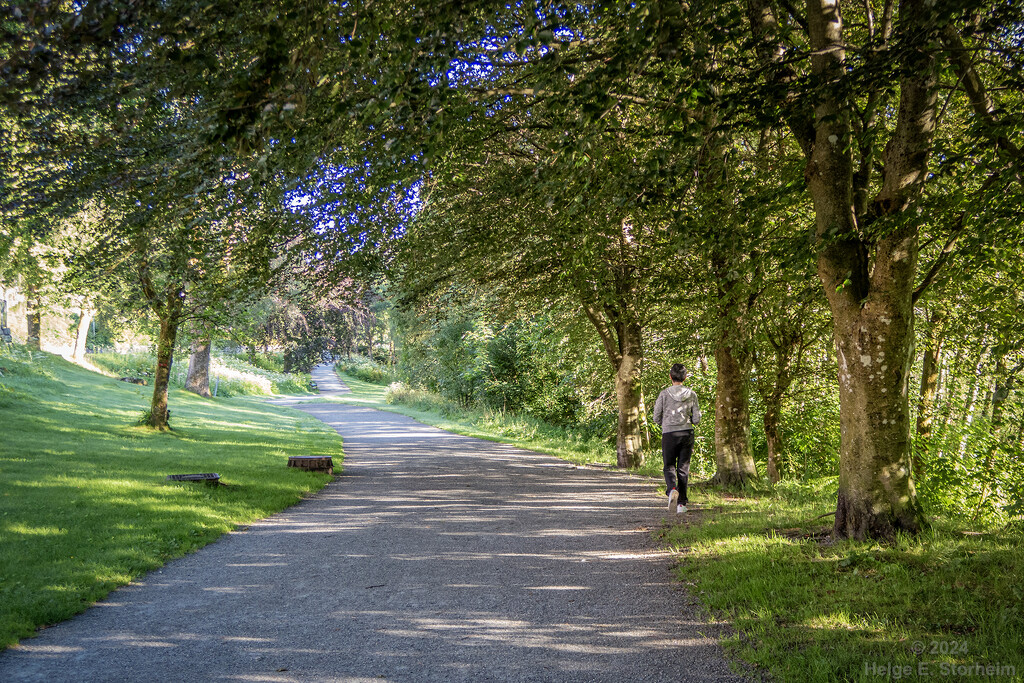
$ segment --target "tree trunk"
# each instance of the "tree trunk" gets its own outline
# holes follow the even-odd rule
[[[651,442],[650,425],[647,413],[645,399],[642,383],[639,387],[639,403],[638,407],[639,411],[640,427],[642,442],[642,449],[646,449],[650,447]],[[639,374],[642,376],[642,372]]]
[[[924,521],[911,475],[911,448],[908,392],[911,361],[913,357],[913,312],[908,298],[878,293],[862,308],[835,312],[836,343],[840,372],[841,436],[840,469],[835,531],[840,537],[857,538],[891,538],[897,530],[916,532],[922,528]]]
[[[761,395],[765,408],[763,419],[767,449],[767,472],[770,482],[774,484],[782,480],[779,466],[779,458],[782,450],[781,417],[786,396],[793,379],[793,363],[799,364],[798,350],[802,356],[804,328],[802,320],[794,325],[789,320],[783,320],[778,327],[776,339],[768,338],[773,348],[774,368],[772,373],[773,381],[771,386],[761,385]],[[763,378],[769,374],[763,366],[758,372],[758,376]]]
[[[83,305],[80,310],[80,316],[77,327],[76,340],[73,354],[73,358],[79,361],[83,360],[86,354],[89,329],[93,318],[93,311]]]
[[[815,232],[818,243],[818,272],[832,312],[839,373],[841,418],[840,471],[834,534],[841,538],[893,537],[896,531],[918,532],[926,525],[912,479],[909,402],[908,389],[914,342],[914,296],[918,251],[918,226],[912,212],[928,177],[928,159],[933,143],[937,112],[938,40],[926,0],[901,0],[899,4],[899,38],[907,42],[899,72],[899,105],[894,126],[882,155],[882,176],[878,193],[870,208],[853,199],[865,181],[855,179],[851,151],[855,145],[852,135],[850,94],[834,88],[814,103],[814,137],[806,175],[815,213]],[[848,80],[842,19],[837,0],[808,1],[807,23],[813,75],[824,82]]]
[[[815,206],[818,235],[824,245],[819,251],[818,270],[832,313],[840,383],[840,471],[834,532],[839,538],[892,538],[897,530],[917,533],[925,524],[911,475],[911,448],[908,391],[914,339],[914,314],[912,300],[918,250],[917,226],[903,226],[875,244],[875,263],[869,271],[867,246],[857,238],[857,222],[852,214],[851,169],[848,155],[834,153],[830,135],[848,141],[848,131],[831,123],[819,125],[809,183]]]
[[[32,283],[28,283],[26,290],[26,303],[27,327],[26,344],[30,350],[41,351],[41,307],[38,295],[37,287]]]
[[[781,395],[775,400],[773,400],[766,404],[763,420],[767,447],[767,472],[769,480],[773,485],[782,480],[778,464],[781,444],[780,422],[781,414]],[[776,394],[773,392],[771,399],[776,398]]]
[[[616,393],[618,408],[617,446],[616,450],[618,466],[624,468],[636,468],[643,464],[643,439],[641,415],[642,400],[639,378],[639,367],[642,356],[641,351],[640,329],[638,325],[627,325],[623,331],[621,343],[622,351],[616,373]]]
[[[160,330],[157,349],[157,363],[154,376],[154,386],[149,419],[149,425],[157,429],[164,430],[169,429],[168,390],[174,350],[179,324],[179,316],[175,310],[169,310],[167,315],[162,315],[160,321]]]
[[[750,441],[750,412],[749,389],[752,352],[749,338],[747,317],[750,307],[746,295],[747,283],[736,274],[736,266],[731,262],[737,256],[729,251],[730,246],[718,243],[712,248],[711,265],[717,284],[718,326],[715,353],[717,370],[715,416],[715,444],[716,472],[712,481],[727,487],[741,487],[758,476]]]
[[[713,481],[728,487],[739,487],[756,478],[757,474],[750,443],[749,372],[749,366],[724,334],[717,346],[715,355],[717,367],[715,418],[715,438],[716,472]]]
[[[933,413],[939,378],[939,358],[943,341],[943,312],[937,308],[929,315],[929,330],[923,355],[922,372],[918,404],[918,411],[916,425],[916,441],[913,460],[913,473],[919,477],[924,471],[923,455],[927,451],[932,432]]]
[[[368,357],[372,360],[374,360],[374,343],[375,345],[374,332],[375,322],[372,314],[368,314],[366,318],[366,326],[368,345]]]
[[[207,398],[211,397],[210,386],[210,367],[212,342],[209,336],[192,341],[192,343],[185,389]]]
[[[615,383],[618,414],[616,448],[618,466],[624,468],[635,468],[643,465],[643,441],[641,417],[642,403],[640,380],[640,370],[642,359],[642,327],[638,322],[624,322],[625,316],[618,311],[600,310],[596,307],[585,303],[584,311],[594,325],[615,373]]]

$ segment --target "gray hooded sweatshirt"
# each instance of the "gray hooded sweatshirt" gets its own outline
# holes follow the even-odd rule
[[[690,430],[699,423],[701,416],[696,393],[690,388],[680,385],[673,385],[660,392],[654,407],[653,420],[662,426],[662,433]]]

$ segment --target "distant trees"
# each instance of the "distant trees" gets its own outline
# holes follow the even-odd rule
[[[279,56],[272,37],[234,34],[240,24],[265,18],[265,11],[244,3],[229,8],[175,3],[134,6],[115,16],[93,8],[43,8],[36,12],[16,12],[7,26],[36,47],[16,54],[6,66],[16,71],[3,94],[16,102],[15,138],[4,149],[5,170],[15,179],[3,196],[12,224],[34,214],[44,234],[87,208],[96,219],[78,222],[76,240],[65,240],[61,254],[70,280],[132,296],[120,303],[125,308],[147,308],[159,323],[153,396],[148,421],[152,427],[167,428],[167,389],[178,331],[189,320],[218,315],[230,302],[239,303],[266,290],[276,249],[285,243],[298,218],[286,208],[282,176],[266,169],[269,152],[253,155],[254,139],[238,146],[238,131],[283,104],[273,103],[273,78]],[[263,103],[252,100],[248,88],[263,88]],[[40,54],[50,54],[50,64],[39,69]]]
[[[647,432],[642,394],[650,366],[687,355],[713,370],[717,481],[737,487],[757,476],[755,456],[762,453],[772,482],[795,470],[792,454],[831,448],[840,433],[835,534],[845,538],[886,537],[925,526],[915,475],[948,476],[951,434],[961,414],[982,449],[973,469],[994,482],[1020,444],[1011,421],[1020,374],[1019,293],[1009,251],[1021,241],[1022,7],[983,0],[937,6],[920,0],[845,6],[823,0],[799,7],[770,0],[689,5],[661,0],[580,4],[409,3],[377,0],[349,3],[128,4],[109,26],[102,6],[45,8],[8,17],[13,50],[3,65],[11,134],[3,149],[5,228],[29,216],[46,226],[94,201],[104,208],[106,236],[79,265],[86,270],[127,264],[167,333],[189,315],[183,300],[210,306],[227,291],[254,293],[245,338],[284,340],[295,368],[323,353],[377,348],[381,333],[413,334],[396,353],[445,352],[443,373],[466,397],[482,395],[479,360],[510,327],[480,312],[446,314],[436,330],[411,321],[456,289],[515,313],[515,349],[533,324],[590,325],[589,342],[572,345],[604,356],[608,394],[616,396],[618,463],[633,467],[641,461]],[[263,288],[272,254],[284,252],[283,235],[321,288],[310,300]],[[392,280],[381,290],[397,306],[385,327],[385,305],[349,294],[345,269],[358,262]],[[976,508],[1017,495],[1004,485],[978,488]],[[812,439],[786,424],[812,415],[831,422]]]

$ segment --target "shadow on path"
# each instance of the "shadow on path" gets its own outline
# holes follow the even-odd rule
[[[666,515],[652,484],[636,477],[576,467],[547,456],[447,433],[395,414],[323,402],[296,406],[335,428],[345,439],[344,474],[313,499],[237,532],[118,591],[92,609],[0,655],[0,680],[7,681],[640,681],[742,681],[730,671],[713,639],[719,630],[696,617],[686,595],[670,576],[671,557],[654,545],[650,532]]]

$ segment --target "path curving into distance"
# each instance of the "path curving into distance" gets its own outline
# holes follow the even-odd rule
[[[644,681],[737,681],[713,639],[721,629],[702,620],[683,588],[670,577],[671,555],[659,549],[651,536],[667,515],[651,481],[593,468],[579,468],[549,456],[444,432],[400,415],[333,403],[309,403],[295,406],[333,426],[345,438],[344,472],[319,494],[279,514],[234,533],[115,592],[82,615],[48,629],[0,655],[0,681],[413,681],[420,683],[447,681]],[[324,394],[345,390],[325,367],[313,374]]]

